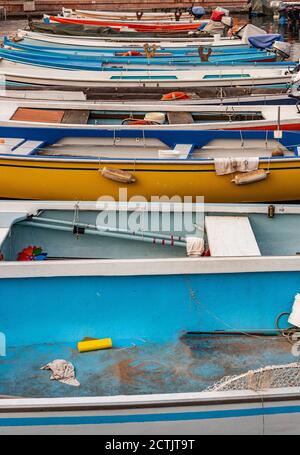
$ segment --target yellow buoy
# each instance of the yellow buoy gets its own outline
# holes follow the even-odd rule
[[[78,342],[77,347],[79,352],[85,352],[97,350],[107,349],[112,348],[112,339],[110,338],[106,338],[102,339],[93,339],[85,340]]]

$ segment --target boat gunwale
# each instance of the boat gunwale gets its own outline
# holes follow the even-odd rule
[[[252,273],[266,273],[275,272],[279,273],[292,272],[300,272],[300,255],[290,256],[260,256],[238,257],[214,257],[182,258],[138,259],[77,259],[42,261],[23,262],[15,261],[0,262],[0,280],[5,279],[14,279],[31,278],[35,279],[44,278],[52,278],[67,277],[71,278],[80,277],[126,277],[155,276],[194,275]]]
[[[67,411],[78,411],[118,409],[131,409],[169,407],[182,407],[210,406],[245,403],[254,403],[286,401],[292,401],[300,399],[299,387],[283,387],[275,389],[268,389],[261,391],[248,390],[228,391],[179,393],[159,394],[127,395],[79,397],[47,398],[0,398],[0,414],[18,412],[23,412],[28,413],[32,411],[36,412]]]
[[[184,159],[175,158],[166,160],[158,158],[154,159],[138,158],[134,159],[130,158],[127,159],[123,158],[92,158],[90,157],[74,158],[52,155],[34,155],[34,154],[26,156],[22,155],[18,155],[0,154],[0,160],[0,166],[10,165],[8,164],[1,164],[3,160],[38,162],[49,162],[50,165],[52,162],[67,163],[79,163],[98,164],[97,171],[102,164],[110,164],[108,163],[117,164],[131,164],[135,166],[141,164],[172,164],[188,166],[186,165],[214,165],[214,159],[199,158],[195,159],[188,158]],[[289,156],[284,158],[266,157],[259,158],[259,164],[267,163],[268,166],[274,163],[291,162],[300,162],[300,156]],[[272,170],[271,166],[269,170]],[[174,169],[175,172],[178,169]],[[86,170],[84,169],[79,169],[80,170]]]
[[[24,38],[28,38],[41,41],[49,41],[49,38],[56,38],[56,37],[64,39],[82,39],[87,42],[95,40],[98,41],[110,41],[118,43],[123,43],[128,41],[136,43],[145,41],[144,37],[123,37],[118,34],[105,36],[105,38],[101,37],[93,36],[88,36],[76,35],[72,36],[66,35],[57,35],[49,33],[35,32],[31,30],[18,29],[17,34],[19,34]],[[162,36],[160,37],[151,37],[151,42],[169,42],[182,43],[185,47],[194,46],[198,44],[211,44],[215,42],[213,37],[192,37],[192,43],[189,43],[188,37],[166,37]],[[244,47],[249,47],[249,44],[246,43],[240,38],[234,36],[232,37],[220,37],[220,42],[223,44],[218,44],[218,46],[223,46],[225,42],[229,42],[234,46],[238,45]],[[232,44],[233,41],[236,44]]]

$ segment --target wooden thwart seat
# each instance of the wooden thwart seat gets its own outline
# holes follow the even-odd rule
[[[178,112],[180,111],[175,112],[171,111],[173,112],[167,112],[167,116],[169,124],[189,124],[194,123],[194,121],[193,117],[190,112]]]
[[[66,110],[65,112],[64,110],[64,115],[61,123],[66,124],[87,124],[90,115],[90,111],[88,110]]]
[[[227,257],[248,256],[260,256],[261,254],[257,243],[248,216],[205,216],[205,225],[210,252],[211,256]]]
[[[90,110],[59,110],[47,109],[25,108],[18,108],[14,113],[10,119],[16,121],[21,121],[43,123],[52,123],[57,124],[61,123],[66,124],[87,124],[90,114]]]
[[[19,107],[15,112],[11,118],[11,120],[18,121],[23,121],[43,123],[61,123],[64,116],[64,110],[37,109],[33,108],[23,108]]]

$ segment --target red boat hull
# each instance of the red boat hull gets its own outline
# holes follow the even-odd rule
[[[130,28],[135,30],[138,32],[155,32],[160,33],[164,32],[168,33],[173,32],[182,32],[186,31],[197,30],[201,26],[201,22],[186,24],[166,24],[156,25],[132,23],[125,22],[123,23],[119,23],[115,21],[102,21],[90,19],[80,19],[70,18],[72,19],[58,17],[54,16],[50,16],[50,20],[55,22],[62,23],[80,24],[100,26],[105,26],[117,29],[120,29],[124,27]]]

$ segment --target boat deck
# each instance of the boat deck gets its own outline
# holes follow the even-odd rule
[[[0,359],[1,380],[0,396],[37,397],[87,396],[98,396],[202,391],[224,376],[239,374],[264,366],[290,363],[296,360],[291,351],[291,346],[284,338],[275,336],[239,335],[189,335],[174,343],[160,344],[145,343],[106,350],[78,354],[75,344],[52,344],[34,345],[9,349],[7,356]],[[77,378],[81,382],[81,387],[74,387],[50,380],[50,371],[40,370],[40,367],[58,358],[70,360],[76,368]]]

